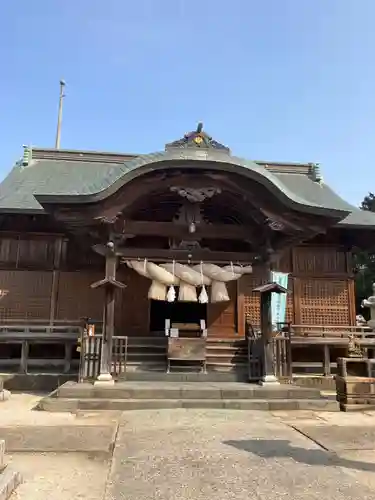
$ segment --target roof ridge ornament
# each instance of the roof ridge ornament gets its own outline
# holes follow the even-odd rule
[[[209,150],[215,150],[223,152],[230,154],[230,149],[224,145],[216,141],[203,130],[203,123],[199,122],[197,125],[196,130],[186,133],[182,138],[167,144],[165,148],[167,150],[174,148],[204,149]]]
[[[324,183],[323,182],[323,177],[321,172],[320,163],[310,163],[310,174],[313,180],[314,181],[320,184]]]
[[[22,166],[28,166],[31,160],[32,153],[32,149],[31,146],[23,145],[23,153],[22,162]]]

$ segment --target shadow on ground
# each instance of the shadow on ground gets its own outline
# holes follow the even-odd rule
[[[299,447],[291,446],[289,440],[268,440],[259,439],[255,440],[233,440],[225,441],[224,444],[231,446],[237,449],[249,452],[254,454],[261,458],[291,458],[296,462],[314,466],[324,466],[343,467],[356,470],[371,472],[375,472],[375,464],[347,459],[341,458],[335,453],[328,452],[320,449],[308,449]]]

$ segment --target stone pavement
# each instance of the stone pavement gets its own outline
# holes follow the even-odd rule
[[[257,499],[275,500],[308,500],[326,498],[337,500],[375,499],[375,412],[349,414],[306,411],[288,412],[277,411],[271,412],[223,410],[161,410],[118,413],[52,413],[31,411],[41,397],[24,394],[13,394],[10,400],[0,405],[0,439],[5,431],[17,441],[22,442],[22,429],[29,428],[29,435],[46,447],[48,440],[56,446],[61,443],[73,428],[88,427],[91,435],[85,448],[90,449],[90,439],[98,441],[99,436],[95,430],[106,424],[120,422],[112,463],[107,455],[84,453],[31,453],[34,443],[29,440],[30,452],[9,454],[11,465],[21,472],[25,480],[12,496],[12,500],[69,500],[73,498],[96,500],[146,500],[150,499],[197,500]],[[79,446],[86,444],[81,436]],[[109,479],[105,490],[105,482],[108,474]]]
[[[5,439],[7,452],[78,452],[111,453],[117,429],[118,413],[107,412],[103,414],[93,413],[82,413],[78,415],[70,413],[51,413],[40,411],[32,411],[42,396],[27,394],[13,394],[8,401],[0,403],[0,439]]]
[[[17,453],[9,457],[9,462],[13,469],[21,473],[23,481],[11,495],[10,500],[102,500],[108,471],[108,460],[103,457],[89,455],[81,453],[58,454],[52,453],[41,454],[29,453]]]
[[[229,499],[308,500],[326,498],[338,500],[373,500],[375,496],[375,452],[368,450],[365,455],[359,450],[355,450],[355,436],[359,437],[358,446],[361,447],[367,435],[375,449],[374,435],[375,427],[372,415],[351,415],[352,425],[340,425],[340,416],[324,421],[322,415],[312,413],[283,415],[258,412],[240,412],[224,410],[161,410],[144,412],[128,412],[122,416],[105,496],[105,500],[170,500],[225,500]],[[335,430],[334,443],[340,438],[340,446],[331,446],[331,429]],[[361,433],[363,420],[374,428],[363,427],[366,436]],[[350,450],[346,448],[345,442],[351,443]],[[317,443],[321,440],[324,444],[324,449]],[[358,416],[360,423],[353,425]],[[313,433],[312,440],[306,436]]]

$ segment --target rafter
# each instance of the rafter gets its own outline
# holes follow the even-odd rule
[[[150,259],[156,262],[177,260],[180,262],[200,262],[202,261],[228,264],[229,262],[250,264],[259,258],[258,254],[247,252],[234,252],[212,251],[203,249],[191,250],[175,250],[140,248],[122,247],[118,247],[115,251],[116,256],[125,259]],[[101,255],[105,255],[107,249],[106,245],[93,245],[93,250]]]
[[[125,221],[123,227],[122,233],[126,236],[130,235],[137,236],[162,236],[174,238],[189,239],[197,240],[198,239],[235,239],[245,241],[254,233],[254,228],[232,224],[208,224],[200,223],[196,224],[194,233],[189,233],[189,228],[181,225],[168,222],[136,221]]]

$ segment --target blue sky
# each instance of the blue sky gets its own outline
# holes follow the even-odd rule
[[[375,0],[207,0],[200,2],[181,0],[13,0],[0,2],[0,57],[1,63],[0,98],[0,176],[4,176],[22,152],[22,143],[53,148],[55,136],[59,79],[64,78],[67,83],[61,146],[65,148],[145,153],[163,149],[165,143],[178,138],[191,129],[201,120],[210,134],[230,147],[234,154],[252,159],[288,161],[315,161],[321,163],[325,181],[350,202],[358,204],[370,189],[375,191],[374,159],[375,155]]]

